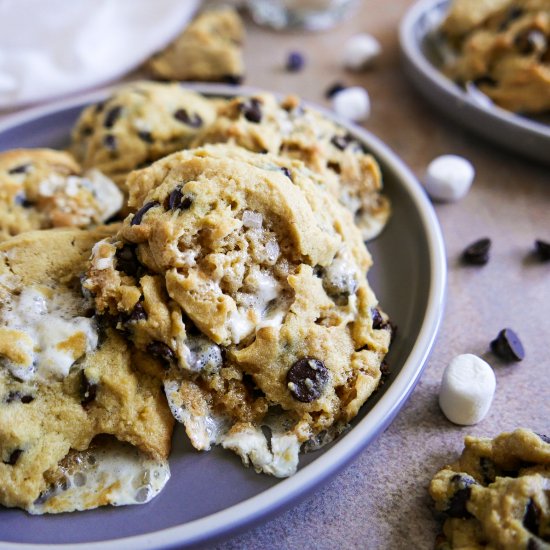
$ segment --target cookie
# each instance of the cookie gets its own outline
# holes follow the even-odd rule
[[[280,167],[292,161],[243,151],[227,144],[175,153],[130,176],[129,183],[137,212],[126,219],[116,236],[96,245],[84,287],[93,294],[97,311],[107,316],[140,349],[156,357],[166,367],[165,387],[174,417],[183,423],[194,447],[205,450],[215,443],[233,450],[258,470],[281,477],[295,473],[301,445],[313,448],[330,440],[345,427],[376,388],[381,378],[380,366],[390,343],[391,331],[365,278],[372,261],[350,213],[310,178],[312,172],[302,162],[294,161],[290,170]]]
[[[438,537],[436,548],[444,549],[461,548],[541,549],[550,547],[550,502],[548,496],[550,481],[550,439],[526,429],[518,429],[513,432],[502,434],[493,439],[467,436],[463,453],[458,461],[438,472],[431,482],[430,490],[436,509],[444,515],[443,534]]]
[[[47,149],[18,149],[0,153],[0,241],[26,231],[59,227],[69,227],[84,228],[102,223],[118,212],[122,205],[123,197],[115,184],[98,170],[91,170],[84,173],[76,161],[68,153]]]
[[[0,244],[0,504],[9,507],[21,507],[32,513],[53,513],[83,509],[109,504],[128,504],[150,500],[162,487],[169,477],[167,460],[173,423],[162,388],[159,372],[134,369],[133,350],[118,332],[98,325],[89,301],[81,294],[80,279],[95,243],[113,233],[113,228],[100,228],[92,231],[54,229],[24,233]]]
[[[162,51],[152,57],[146,65],[146,69],[156,78],[167,80],[198,81],[214,81],[235,84],[240,83],[244,76],[244,65],[242,51],[242,44],[245,32],[241,18],[235,10],[227,8],[204,11],[191,23],[175,41]]]
[[[467,0],[455,0],[451,6],[449,15],[441,28],[456,50],[456,54],[444,67],[451,78],[462,84],[474,85],[498,105],[510,111],[528,113],[541,113],[550,110],[550,2],[546,0],[526,0],[504,1],[486,0],[474,2]]]
[[[364,150],[364,146],[344,129],[312,109],[304,107],[296,97],[290,96],[280,102],[271,94],[260,94],[247,98],[243,97],[237,98],[220,107],[215,122],[203,130],[192,143],[192,146],[226,142],[236,144],[251,151],[263,153],[269,152],[288,158],[301,160],[312,170],[323,177],[337,199],[353,213],[355,223],[361,230],[365,241],[374,237],[385,227],[391,209],[388,200],[382,193],[382,180],[380,168],[374,158]]]
[[[199,130],[213,122],[216,112],[215,104],[195,92],[183,89],[180,85],[148,82],[138,82],[121,88],[104,101],[88,107],[82,112],[72,132],[72,152],[85,168],[95,167],[111,177],[125,190],[125,178],[130,171],[145,166],[166,155],[186,147]]]

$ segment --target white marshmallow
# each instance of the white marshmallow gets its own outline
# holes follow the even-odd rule
[[[351,121],[363,121],[367,119],[370,114],[370,99],[367,91],[363,87],[356,86],[343,89],[332,96],[332,106],[334,111],[339,115]]]
[[[444,155],[434,159],[428,166],[424,181],[424,187],[432,199],[451,202],[456,201],[464,197],[470,188],[475,175],[475,170],[472,164],[465,158],[455,155]]]
[[[495,391],[496,383],[494,372],[488,363],[473,354],[462,354],[454,358],[444,371],[439,393],[439,404],[444,414],[451,422],[461,425],[472,425],[481,421],[489,411]]]
[[[346,43],[344,50],[344,65],[348,68],[354,70],[360,70],[367,67],[372,64],[375,59],[379,56],[382,50],[380,43],[376,38],[368,34],[359,34],[351,37]]]

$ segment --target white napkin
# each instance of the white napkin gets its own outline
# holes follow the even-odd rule
[[[49,99],[99,85],[124,75],[171,41],[187,25],[201,0],[0,0],[0,109],[16,107]]]

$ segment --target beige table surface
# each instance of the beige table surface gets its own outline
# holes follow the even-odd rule
[[[363,0],[358,14],[325,33],[275,33],[249,24],[245,54],[247,69],[246,84],[282,92],[294,92],[311,101],[325,104],[324,91],[335,79],[367,87],[372,99],[372,114],[364,126],[385,141],[421,178],[429,161],[439,154],[454,153],[469,158],[478,172],[471,192],[459,203],[435,206],[446,244],[449,271],[447,305],[438,338],[423,375],[411,397],[387,431],[342,472],[300,504],[256,528],[215,547],[220,550],[247,548],[261,549],[360,548],[377,549],[432,548],[438,526],[432,514],[427,485],[438,468],[458,456],[465,434],[492,435],[524,425],[541,432],[550,432],[550,263],[535,262],[530,254],[535,238],[550,240],[550,168],[533,165],[470,134],[440,116],[412,88],[401,71],[396,26],[412,2],[408,0]],[[456,354],[473,353],[484,357],[494,366],[498,388],[489,414],[480,424],[467,428],[456,427],[442,416],[436,400],[443,369]],[[375,70],[358,75],[345,72],[340,64],[344,43],[353,33],[366,31],[376,36],[382,42],[383,54]],[[525,345],[527,357],[523,362],[511,365],[500,363],[488,352],[488,344],[502,327],[514,327]],[[481,269],[461,267],[457,259],[465,245],[485,235],[493,239],[491,262]],[[281,68],[289,50],[300,50],[308,59],[304,71],[290,75]]]
[[[294,92],[308,100],[327,105],[323,91],[336,80],[367,87],[372,101],[372,114],[364,126],[388,144],[421,178],[429,161],[439,154],[456,153],[472,160],[478,175],[468,196],[457,204],[435,205],[445,239],[449,269],[447,303],[439,335],[422,377],[413,394],[389,428],[336,477],[289,510],[251,530],[209,548],[228,550],[245,548],[262,549],[431,549],[439,526],[433,517],[427,488],[431,478],[439,467],[457,458],[465,434],[492,435],[521,426],[550,434],[550,262],[540,263],[530,255],[536,237],[550,241],[550,169],[532,164],[473,136],[442,117],[415,92],[401,71],[396,27],[412,0],[364,0],[353,17],[331,30],[321,33],[275,33],[249,23],[245,52],[248,85],[281,92]],[[489,415],[477,426],[462,428],[449,423],[440,411],[436,399],[443,369],[456,354],[472,353],[485,357],[495,368],[497,391]],[[384,50],[377,67],[368,72],[356,75],[343,70],[341,60],[344,43],[349,36],[362,31],[374,34],[381,42]],[[513,327],[521,337],[528,355],[522,363],[503,365],[488,352],[489,343],[502,327]],[[464,268],[457,261],[464,246],[485,235],[494,239],[491,262],[482,268]],[[292,74],[282,70],[286,56],[290,50],[300,50],[308,58],[304,71]]]

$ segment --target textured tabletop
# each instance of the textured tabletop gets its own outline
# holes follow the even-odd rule
[[[275,33],[249,24],[245,53],[247,69],[246,84],[282,92],[294,92],[311,101],[326,104],[323,91],[336,80],[367,87],[372,101],[372,114],[364,126],[383,140],[408,164],[420,179],[431,158],[448,152],[466,156],[475,166],[477,175],[470,193],[460,203],[435,205],[447,248],[449,274],[446,310],[436,343],[423,375],[412,396],[389,428],[342,472],[301,503],[264,524],[216,546],[218,550],[242,548],[266,549],[391,548],[432,548],[438,525],[432,514],[427,487],[437,468],[455,459],[460,452],[465,434],[489,436],[524,425],[540,432],[550,431],[550,263],[538,263],[530,253],[536,238],[550,240],[550,170],[519,158],[474,136],[440,116],[413,89],[401,71],[396,29],[411,0],[363,0],[360,10],[351,19],[325,33]],[[437,395],[442,372],[451,359],[459,353],[473,353],[484,357],[494,366],[497,382],[495,399],[487,417],[476,426],[462,428],[449,423],[438,408]],[[374,70],[360,74],[347,73],[341,66],[342,48],[349,35],[366,31],[376,36],[383,44],[383,55]],[[520,335],[528,355],[523,362],[510,365],[497,361],[489,351],[489,343],[503,327],[511,327]],[[482,268],[466,268],[457,261],[464,246],[485,235],[493,239],[491,261]],[[282,69],[287,52],[298,49],[308,58],[304,71],[290,74]]]

